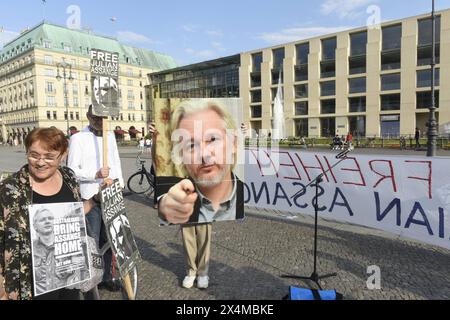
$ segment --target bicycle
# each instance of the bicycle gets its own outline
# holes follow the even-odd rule
[[[132,193],[137,194],[141,194],[148,193],[148,197],[152,195],[154,191],[154,177],[151,172],[146,169],[145,166],[146,161],[141,159],[139,154],[137,157],[138,166],[140,166],[140,170],[132,175],[128,180],[127,184],[128,188]]]
[[[406,138],[402,136],[401,138],[400,136],[400,146],[401,150],[405,150],[407,147]]]

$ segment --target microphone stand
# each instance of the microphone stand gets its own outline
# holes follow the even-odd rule
[[[338,154],[335,158],[341,160],[339,161],[326,171],[325,171],[312,180],[309,184],[304,187],[291,198],[292,199],[296,197],[306,190],[309,187],[315,184],[315,194],[316,194],[314,207],[315,211],[314,241],[314,252],[313,250],[314,260],[313,273],[309,277],[305,276],[285,275],[281,275],[281,278],[289,278],[296,279],[309,280],[313,282],[317,285],[320,290],[323,290],[320,284],[320,280],[323,279],[337,276],[337,273],[333,273],[319,276],[317,269],[317,255],[318,221],[318,195],[319,185],[323,180],[323,176],[341,163],[346,160],[350,150],[347,149]]]

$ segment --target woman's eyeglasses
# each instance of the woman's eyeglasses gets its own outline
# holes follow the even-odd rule
[[[62,155],[56,156],[43,156],[36,154],[28,154],[27,156],[30,161],[38,163],[36,162],[39,162],[41,160],[48,164],[53,164],[59,160],[61,156]]]

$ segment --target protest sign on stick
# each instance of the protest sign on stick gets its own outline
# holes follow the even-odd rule
[[[135,266],[140,257],[138,249],[132,233],[131,226],[125,210],[125,205],[121,186],[119,180],[115,180],[111,186],[104,186],[101,191],[101,200],[102,204],[103,220],[105,224],[109,241],[111,244],[112,251],[116,259],[119,272],[124,282],[129,281],[129,273]],[[132,291],[127,291],[129,295]]]
[[[100,117],[118,117],[120,114],[120,108],[118,103],[119,89],[118,83],[119,73],[119,54],[96,49],[91,49],[91,86],[92,94],[93,114]]]

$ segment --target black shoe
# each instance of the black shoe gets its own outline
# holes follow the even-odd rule
[[[122,286],[120,281],[116,280],[107,280],[109,281],[104,281],[99,284],[98,287],[100,289],[105,289],[111,292],[117,292],[121,290]]]

